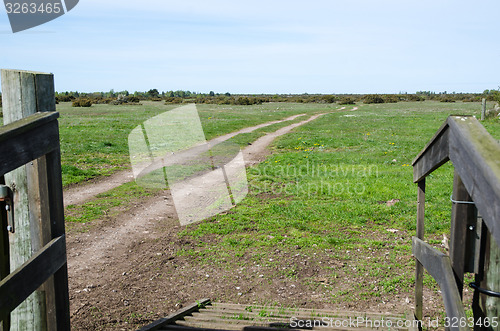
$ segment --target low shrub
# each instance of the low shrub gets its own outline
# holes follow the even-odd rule
[[[374,94],[368,94],[370,95],[366,95],[363,99],[363,102],[367,104],[373,104],[380,103],[384,103],[385,101],[381,96]]]
[[[355,102],[353,98],[349,97],[342,97],[339,101],[338,103],[341,105],[346,105],[355,104]]]
[[[396,103],[400,101],[399,97],[393,94],[388,94],[390,95],[384,95],[383,98],[384,103]]]
[[[56,97],[56,101],[59,102],[71,102],[76,99],[73,95],[59,95],[57,96]]]
[[[75,99],[72,104],[72,107],[91,107],[92,105],[92,101],[89,99],[82,98],[80,99]]]
[[[406,101],[424,101],[425,99],[425,98],[415,94],[407,94],[409,95],[405,95],[406,99]]]
[[[462,102],[481,102],[481,98],[479,97],[470,97],[463,99]]]
[[[179,97],[166,97],[165,100],[165,104],[178,104],[183,103],[183,99]]]
[[[337,97],[336,97],[333,95],[323,95],[321,98],[322,101],[328,103],[333,103],[337,101]]]
[[[441,98],[440,101],[441,102],[456,102],[456,100],[451,97],[447,96],[445,96]]]

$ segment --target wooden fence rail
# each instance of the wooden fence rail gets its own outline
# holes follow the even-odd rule
[[[55,105],[53,75],[33,72],[10,70],[2,70],[3,113],[5,125],[0,128],[0,183],[4,192],[10,192],[8,198],[0,199],[0,291],[0,331],[11,330],[70,330],[68,282],[60,151],[58,120],[59,114],[55,111]],[[7,218],[16,227],[7,229]],[[9,204],[9,211],[5,210]]]
[[[0,281],[0,316],[6,316],[53,275],[55,284],[54,293],[56,306],[53,310],[57,316],[55,317],[57,330],[69,330],[69,302],[67,286],[66,249],[64,230],[64,220],[60,203],[54,202],[49,207],[51,219],[51,227],[53,239],[15,271]],[[62,189],[60,182],[60,168],[59,145],[57,119],[59,113],[39,113],[0,128],[0,177],[5,174],[31,161],[44,156],[47,163],[48,191],[52,198],[59,199],[61,194],[56,192]],[[1,231],[7,231],[3,227]]]
[[[416,259],[415,317],[421,320],[423,316],[423,267],[436,279],[441,288],[448,317],[465,318],[462,300],[464,273],[475,273],[476,283],[490,291],[500,291],[499,274],[490,272],[500,266],[500,260],[493,257],[498,256],[500,239],[500,146],[474,117],[462,116],[450,116],[413,162],[414,180],[418,185],[417,234],[413,241],[413,253]],[[424,236],[425,195],[426,177],[451,159],[455,169],[455,174],[452,198],[453,204],[452,213],[449,257],[423,242]],[[474,318],[498,318],[500,302],[495,303],[497,310],[487,309],[485,302],[488,299],[476,291],[473,306]],[[449,328],[459,330],[460,326]],[[474,329],[492,329],[486,327]]]

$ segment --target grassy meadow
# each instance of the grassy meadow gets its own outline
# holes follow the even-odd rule
[[[325,104],[284,104],[274,103],[252,106],[233,106],[199,105],[198,109],[207,139],[246,127],[299,114],[330,113],[275,140],[271,147],[273,154],[260,164],[247,169],[250,191],[242,203],[226,213],[184,228],[179,235],[194,241],[197,247],[179,250],[178,255],[189,256],[202,264],[217,264],[227,266],[228,271],[238,266],[258,264],[272,268],[278,263],[287,263],[273,259],[277,251],[286,255],[322,256],[325,260],[336,260],[338,264],[323,263],[318,266],[328,275],[328,282],[321,285],[328,302],[337,303],[350,300],[370,302],[386,296],[412,298],[414,275],[414,262],[411,256],[411,238],[415,233],[416,213],[416,186],[412,181],[412,161],[450,114],[479,115],[480,103],[445,103],[427,101],[361,105],[356,111],[339,110],[340,106]],[[122,106],[94,105],[90,108],[73,108],[68,104],[59,104],[64,184],[68,185],[128,167],[127,136],[131,130],[145,120],[174,107],[148,101],[142,106]],[[431,175],[427,181],[426,239],[439,247],[443,234],[449,232],[453,168],[450,162]],[[152,193],[130,182],[80,206],[70,206],[67,218],[68,222],[83,222],[89,225],[104,214],[111,215],[126,204]],[[231,138],[243,147],[265,133],[291,123],[285,122]],[[313,280],[302,275],[297,266],[291,264],[278,271],[286,278],[312,284]],[[500,121],[488,120],[483,124],[496,139],[500,139]],[[435,283],[427,276],[426,285],[437,292]]]
[[[324,290],[331,294],[331,302],[371,300],[375,297],[406,295],[412,297],[414,274],[414,262],[411,256],[411,237],[415,234],[416,220],[416,186],[412,181],[412,161],[450,114],[477,115],[480,105],[473,103],[452,103],[423,102],[371,105],[363,105],[356,111],[334,112],[301,127],[275,141],[272,148],[274,153],[265,162],[247,170],[251,188],[248,197],[230,212],[185,229],[183,235],[197,240],[199,248],[183,252],[207,263],[226,263],[230,265],[229,261],[267,261],[277,248],[291,253],[297,250],[308,255],[324,254],[328,258],[342,261],[342,268],[323,265],[330,270],[330,280]],[[453,166],[449,163],[428,177],[426,195],[426,238],[430,243],[440,246],[442,234],[449,232],[453,175]],[[493,120],[484,124],[496,138],[500,139],[500,122]],[[300,277],[291,265],[285,277]],[[437,290],[434,282],[427,276],[426,285]],[[210,239],[216,237],[217,246]],[[347,277],[349,286],[344,288]]]
[[[89,108],[73,108],[70,103],[60,103],[57,108],[61,115],[60,124],[63,174],[63,182],[65,186],[93,178],[98,176],[107,175],[118,170],[130,167],[127,140],[128,136],[132,129],[146,120],[178,106],[167,106],[160,102],[144,102],[143,105],[118,106],[97,104]],[[205,133],[206,138],[209,139],[247,127],[303,113],[312,113],[325,109],[316,105],[310,107],[306,105],[294,106],[287,105],[266,104],[253,107],[237,106],[224,106],[200,105],[198,109]],[[250,137],[257,137],[259,133],[252,133]]]

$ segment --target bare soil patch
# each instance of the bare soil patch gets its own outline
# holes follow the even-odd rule
[[[246,252],[237,260],[229,260],[216,263],[201,262],[200,257],[189,252],[197,249],[196,243],[181,234],[185,228],[180,226],[169,192],[165,191],[143,201],[134,202],[115,217],[104,218],[90,225],[74,224],[68,232],[68,258],[72,327],[76,330],[134,330],[202,298],[210,298],[216,301],[247,304],[268,304],[323,309],[343,309],[392,313],[412,310],[412,295],[398,296],[382,296],[369,302],[343,299],[334,295],[343,291],[352,298],[364,293],[348,293],[353,283],[363,282],[369,284],[377,279],[369,276],[358,279],[352,277],[352,268],[356,268],[358,260],[371,253],[371,258],[383,260],[386,252],[382,250],[346,253],[333,250],[320,250],[313,247],[276,248],[272,257],[264,261],[257,260],[252,252]],[[245,159],[249,166],[264,160],[269,151],[265,148],[277,137],[320,116],[319,114],[301,122],[282,128],[259,139],[244,149]],[[70,204],[79,203],[87,200],[124,180],[131,181],[124,171],[123,176],[119,176],[105,184],[96,182],[96,191],[92,191],[93,185],[86,186],[80,199],[71,197],[80,194],[77,186],[64,196]],[[440,301],[429,292],[424,295],[438,310]],[[216,237],[204,236],[203,241],[217,246],[219,242]],[[401,233],[401,240],[411,240],[409,233]],[[335,276],[328,270],[335,270]],[[411,256],[401,258],[408,260]]]
[[[127,169],[116,173],[108,177],[100,178],[76,185],[71,186],[64,191],[64,204],[65,206],[81,204],[98,195],[135,179],[134,178],[131,170]],[[272,121],[249,127],[212,139],[209,143],[216,144],[225,141],[241,133],[249,133],[261,128],[266,127],[271,125],[288,121],[292,121],[299,117],[306,115],[304,114],[299,114],[280,120]],[[254,155],[257,150],[259,154],[263,152],[262,148],[266,146],[276,137],[287,132],[297,126],[290,127],[289,129],[282,131],[283,133],[276,135],[276,132],[271,134],[274,136],[270,139],[272,140],[266,139],[267,143],[262,142],[258,143],[260,147],[255,148]],[[288,128],[288,127],[281,129],[282,130]],[[306,122],[300,122],[303,124]]]
[[[277,295],[284,301],[290,294],[286,284],[275,279],[273,268],[252,267],[249,271],[245,266],[228,281],[229,266],[199,266],[196,260],[188,256],[179,256],[179,250],[189,248],[191,243],[177,235],[181,230],[169,191],[165,191],[145,201],[136,202],[134,206],[130,206],[117,216],[104,218],[89,226],[85,224],[74,224],[68,232],[68,261],[72,323],[75,329],[82,330],[116,329],[121,330],[135,329],[140,325],[150,322],[195,300],[206,297],[234,302],[250,302],[257,298],[274,301]],[[98,195],[133,179],[131,171],[123,171],[100,181],[71,188],[65,192],[65,205],[82,203]],[[243,150],[248,165],[259,163],[269,152],[265,149],[277,137],[285,134],[297,127],[318,118],[319,114],[301,122],[290,125],[262,137]],[[216,138],[222,142],[240,133],[248,132],[282,121],[274,121]],[[309,295],[307,289],[295,286],[289,290],[300,293],[295,304],[304,305]],[[313,268],[306,266],[302,275],[314,276]],[[259,285],[266,278],[270,284],[262,289]],[[280,255],[285,253],[277,251],[277,260],[281,260]],[[293,120],[301,114],[283,120]],[[298,254],[293,259],[300,259]]]

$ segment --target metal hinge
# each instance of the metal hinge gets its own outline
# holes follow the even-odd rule
[[[5,209],[7,213],[7,219],[8,221],[7,230],[12,233],[15,233],[14,218],[13,197],[13,192],[10,187],[9,187],[5,185],[0,185],[0,202],[4,202],[5,204]]]

